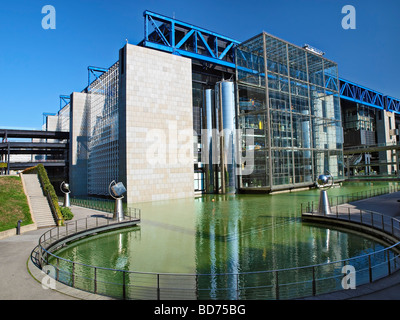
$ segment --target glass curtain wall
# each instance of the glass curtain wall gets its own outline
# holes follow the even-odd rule
[[[118,179],[118,150],[119,146],[118,135],[118,105],[119,83],[119,62],[116,62],[108,71],[103,74],[96,80],[91,83],[88,89],[89,93],[89,104],[87,108],[89,120],[87,131],[88,129],[88,195],[98,195],[107,196],[109,193],[108,188],[111,181]]]
[[[238,121],[242,137],[242,155],[250,151],[254,151],[254,171],[241,177],[241,188],[262,187],[276,189],[298,185],[308,185],[313,183],[318,175],[328,170],[337,178],[343,178],[343,141],[338,84],[338,72],[336,64],[318,55],[279,39],[266,33],[263,33],[239,45],[236,54],[237,73]],[[246,135],[254,135],[254,145],[246,145],[246,139]]]

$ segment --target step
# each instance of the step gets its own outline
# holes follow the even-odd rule
[[[37,174],[24,174],[23,177],[27,195],[30,201],[32,209],[32,214],[36,223],[37,227],[47,227],[56,226],[47,198],[43,194],[41,186]]]

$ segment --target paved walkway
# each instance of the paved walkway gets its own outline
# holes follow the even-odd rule
[[[0,269],[1,273],[0,282],[0,300],[65,300],[88,299],[108,299],[105,297],[85,293],[82,291],[67,287],[57,283],[56,290],[48,289],[43,289],[40,282],[44,275],[31,263],[30,258],[31,251],[38,243],[39,237],[48,229],[43,228],[33,231],[27,232],[21,235],[0,240]],[[400,271],[396,274],[368,285],[361,286],[355,290],[349,290],[313,298],[314,299],[330,299],[334,300],[343,299],[378,300],[400,300]],[[370,210],[396,217],[400,217],[400,203],[396,201],[400,198],[400,192],[355,202],[351,205],[361,209]],[[74,219],[81,219],[88,216],[102,214],[102,212],[80,207],[72,206],[71,209],[74,214]]]
[[[59,283],[56,284],[56,290],[42,288],[41,281],[45,275],[31,262],[30,257],[31,251],[37,246],[39,237],[50,228],[40,228],[40,229],[13,236],[5,239],[0,240],[0,300],[66,300],[89,299],[104,299],[105,297],[86,293],[63,285]],[[85,218],[92,215],[105,214],[102,212],[76,206],[72,206],[71,209],[74,214],[74,220]]]

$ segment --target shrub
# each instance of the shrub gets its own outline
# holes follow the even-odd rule
[[[66,207],[61,207],[60,209],[63,217],[65,221],[66,220],[70,220],[74,217],[73,213],[72,213],[70,208]]]

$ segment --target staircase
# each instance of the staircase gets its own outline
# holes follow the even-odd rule
[[[42,190],[37,174],[23,174],[22,177],[24,180],[27,195],[29,198],[31,205],[33,218],[38,228],[49,227],[56,226],[52,213],[49,206],[47,198],[44,196]]]

